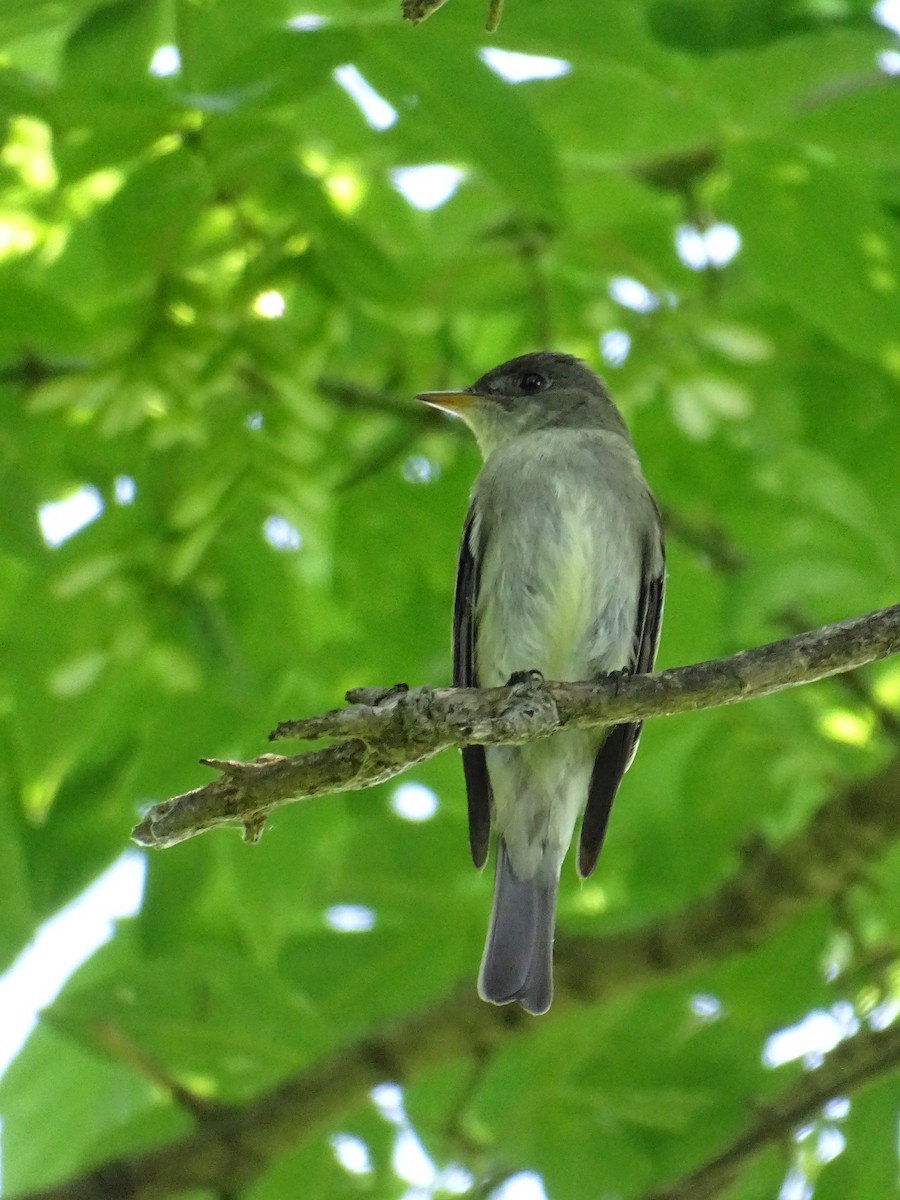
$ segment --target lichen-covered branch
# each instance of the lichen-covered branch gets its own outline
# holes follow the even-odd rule
[[[564,728],[586,728],[726,705],[845,672],[900,651],[900,604],[724,658],[647,675],[576,683],[533,681],[511,687],[484,689],[393,688],[349,695],[355,702],[320,716],[282,723],[271,737],[340,739],[328,747],[292,756],[265,755],[248,762],[201,759],[221,773],[217,780],[153,807],[133,832],[134,839],[145,846],[166,847],[224,823],[241,822],[252,837],[259,836],[267,811],[286,802],[340,791],[360,789],[385,780],[449,747],[477,744],[518,743],[550,735]]]
[[[20,1200],[109,1200],[110,1195],[135,1200],[159,1200],[192,1189],[241,1188],[264,1171],[277,1157],[315,1137],[362,1103],[373,1086],[388,1079],[406,1085],[449,1061],[485,1057],[505,1040],[530,1028],[533,1020],[516,1007],[496,1008],[480,1003],[469,980],[435,1003],[370,1032],[244,1105],[219,1108],[198,1117],[195,1131],[162,1147],[112,1160],[79,1177],[25,1197]],[[805,828],[777,846],[761,839],[748,844],[737,870],[711,893],[674,914],[641,927],[601,937],[559,935],[556,945],[556,991],[553,1010],[543,1021],[558,1019],[577,1006],[601,1003],[689,973],[762,943],[803,913],[831,900],[860,878],[871,863],[900,838],[900,761],[898,757],[873,778],[852,784],[823,803]],[[835,1061],[836,1091],[845,1092],[875,1075],[877,1057],[895,1055],[896,1033],[875,1034],[857,1059],[849,1046]],[[795,1115],[817,1101],[815,1075],[809,1093],[796,1083],[751,1126],[739,1144],[749,1156],[774,1121],[789,1129]],[[729,1166],[734,1149],[723,1152]]]

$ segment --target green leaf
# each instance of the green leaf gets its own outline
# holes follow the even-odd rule
[[[749,143],[731,148],[726,159],[731,182],[725,199],[727,214],[739,230],[752,271],[769,293],[840,345],[848,353],[863,356],[898,377],[900,372],[900,236],[869,195],[845,170],[826,163],[790,145]]]
[[[428,148],[441,140],[443,161],[467,164],[502,187],[514,211],[529,217],[557,218],[559,210],[559,172],[556,150],[533,114],[522,89],[499,80],[478,57],[476,45],[469,39],[457,40],[429,33],[426,27],[414,55],[399,44],[373,38],[366,44],[357,61],[362,73],[402,113],[397,123],[383,138],[402,164],[434,161]]]
[[[112,3],[96,6],[74,28],[67,41],[63,59],[62,72],[66,85],[73,88],[86,85],[96,88],[102,81],[109,87],[120,89],[146,78],[161,29],[161,6],[158,0],[117,0]]]
[[[815,1181],[815,1200],[833,1200],[852,1195],[889,1197],[897,1188],[896,1109],[896,1079],[888,1079],[851,1098],[849,1116],[837,1125],[846,1142],[846,1149],[833,1161],[825,1165]]]
[[[43,1026],[30,1037],[28,1045],[0,1082],[0,1105],[4,1118],[3,1141],[4,1187],[12,1194],[48,1186],[86,1168],[90,1160],[89,1148],[112,1128],[151,1117],[156,1103],[151,1085],[122,1065],[86,1051],[61,1034]],[[140,1122],[135,1130],[143,1141]]]
[[[837,28],[781,38],[761,45],[724,52],[699,65],[699,87],[713,99],[724,120],[745,135],[783,124],[794,137],[798,128],[811,129],[810,121],[824,132],[835,119],[835,105],[840,106],[845,96],[866,95],[880,89],[883,80],[876,63],[876,56],[887,40],[882,32],[874,27],[867,29]]]
[[[561,146],[569,163],[583,169],[607,169],[613,166],[636,166],[667,155],[689,154],[702,149],[719,133],[712,110],[687,80],[655,78],[640,66],[596,59],[579,65],[571,74],[546,85],[547,128]],[[602,113],[602,120],[586,119],[588,113]]]
[[[785,609],[810,626],[894,602],[900,556],[896,89],[875,58],[893,36],[871,19],[871,0],[785,6],[766,0],[609,0],[600,16],[571,1],[508,4],[499,35],[488,40],[477,5],[455,0],[413,30],[392,1],[323,0],[307,13],[289,0],[8,0],[1,6],[0,225],[0,954],[10,961],[46,919],[122,853],[141,810],[213,778],[196,760],[260,755],[276,722],[333,708],[350,686],[448,683],[455,559],[479,452],[466,431],[413,402],[422,389],[465,386],[499,361],[542,346],[571,351],[605,372],[667,520],[668,582],[660,666],[699,662],[785,635]],[[639,1196],[700,1168],[744,1130],[753,1107],[791,1087],[801,1067],[765,1068],[766,1038],[851,992],[865,1008],[883,988],[897,934],[897,848],[869,847],[839,906],[804,897],[774,914],[772,935],[726,955],[733,908],[722,901],[706,964],[684,979],[623,967],[618,1001],[585,1007],[561,990],[550,1014],[522,1026],[511,1011],[480,1010],[464,1043],[431,1026],[451,995],[474,997],[492,880],[470,866],[460,756],[447,752],[378,787],[278,808],[256,847],[224,828],[148,857],[144,907],[66,984],[0,1087],[7,1187],[29,1189],[180,1136],[188,1121],[148,1075],[240,1104],[315,1066],[369,1055],[376,1076],[399,1076],[410,1126],[438,1170],[459,1163],[480,1195],[519,1170],[538,1171],[550,1197]],[[587,954],[717,895],[760,834],[775,841],[802,834],[817,806],[867,778],[893,752],[863,698],[837,679],[728,709],[650,721],[617,800],[602,861],[589,881],[564,864],[558,924]],[[365,1085],[286,1138],[251,1186],[257,1200],[404,1194],[398,1126],[377,1113]],[[852,1097],[844,1152],[818,1174],[817,1191],[879,1199],[892,1184],[890,1080]],[[103,500],[103,514],[53,549],[43,542],[37,510],[87,485]],[[399,191],[397,170],[431,163],[464,172],[451,197],[418,209]],[[558,77],[508,84],[482,59],[485,47],[556,59]],[[772,1200],[786,1163],[773,1148],[730,1186],[736,1200]],[[741,248],[729,263],[682,261],[686,225],[711,248],[719,223],[734,224]],[[389,106],[380,123],[334,76],[351,64]],[[394,809],[404,782],[431,788],[437,809],[419,822]],[[372,1169],[355,1175],[337,1162],[332,1136],[360,1137]],[[865,672],[878,703],[897,707],[896,664]],[[181,69],[161,78],[148,70],[159,45],[176,46]],[[650,289],[637,308],[610,282],[618,275]],[[393,1058],[380,1037],[400,1022],[411,1034]],[[369,928],[344,932],[335,917],[348,904]],[[288,544],[266,537],[275,516],[297,531]],[[835,983],[822,974],[838,946],[846,959]]]

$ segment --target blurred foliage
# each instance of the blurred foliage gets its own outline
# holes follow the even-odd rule
[[[447,683],[455,546],[478,455],[460,429],[413,405],[416,390],[465,383],[512,355],[544,345],[577,353],[606,373],[670,523],[670,583],[661,665],[712,657],[785,634],[787,609],[812,626],[896,602],[900,555],[900,95],[897,40],[860,0],[556,0],[510,0],[488,55],[481,0],[453,0],[416,30],[401,23],[396,0],[256,0],[4,0],[0,16],[0,959],[5,968],[44,921],[122,854],[140,807],[204,781],[199,755],[252,757],[276,721],[334,706],[349,685]],[[190,1121],[136,1064],[143,1060],[204,1095],[238,1102],[393,1016],[410,1013],[476,972],[490,885],[469,866],[459,763],[447,755],[412,773],[440,799],[432,820],[406,821],[389,806],[397,784],[283,810],[252,850],[227,830],[148,858],[144,908],[67,984],[0,1087],[4,1183],[11,1193],[64,1177],[103,1157],[171,1138]],[[893,851],[835,913],[819,911],[755,952],[600,1010],[554,1012],[475,1070],[466,1061],[426,1075],[403,1093],[408,1116],[366,1105],[334,1126],[366,1144],[362,1171],[347,1170],[323,1135],[263,1174],[248,1198],[400,1196],[408,1185],[397,1146],[416,1136],[440,1169],[431,1191],[482,1194],[518,1170],[539,1172],[550,1199],[633,1196],[710,1158],[740,1126],[752,1098],[770,1093],[796,1068],[763,1065],[765,1039],[816,1008],[865,1014],[895,991],[899,852]],[[562,927],[598,933],[674,911],[727,876],[747,835],[786,836],[843,780],[872,772],[892,751],[866,703],[834,682],[733,709],[651,723],[619,801],[598,876],[583,886],[566,866],[559,910]],[[735,1198],[774,1197],[788,1168],[806,1171],[818,1197],[887,1197],[897,1172],[896,1103],[880,1085],[835,1120],[847,1145],[833,1163],[806,1139],[762,1159],[738,1180]],[[58,545],[43,505],[89,494],[101,515]],[[372,930],[340,933],[323,916],[340,903],[371,909]],[[900,705],[899,667],[887,662],[866,676],[882,704]],[[404,191],[438,163],[454,192],[413,202]],[[549,57],[541,77],[513,84],[502,52]],[[382,99],[373,111],[349,95],[350,64]]]

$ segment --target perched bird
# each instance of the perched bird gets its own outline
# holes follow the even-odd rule
[[[539,352],[518,357],[488,372],[470,387],[458,391],[421,393],[417,399],[460,416],[474,432],[485,462],[473,489],[459,553],[453,625],[454,685],[491,687],[536,669],[548,680],[583,680],[616,672],[651,671],[657,648],[663,604],[665,556],[660,517],[625,424],[600,378],[578,359],[563,353]],[[545,1013],[552,1000],[552,948],[559,875],[578,818],[583,814],[577,864],[582,878],[591,874],[600,853],[615,792],[636,751],[641,723],[626,723],[603,730],[572,730],[520,746],[468,746],[462,750],[472,858],[479,869],[486,862],[491,825],[498,834],[493,909],[478,982],[481,998],[499,1005],[517,1000],[529,1013]]]

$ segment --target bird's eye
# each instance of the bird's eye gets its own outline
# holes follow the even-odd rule
[[[532,372],[524,374],[520,379],[519,383],[521,390],[528,394],[534,394],[544,389],[547,385],[547,381],[542,375]]]

